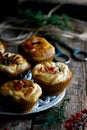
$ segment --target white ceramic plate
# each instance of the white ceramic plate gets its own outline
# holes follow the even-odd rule
[[[46,110],[54,106],[60,102],[64,97],[66,92],[66,88],[62,93],[57,96],[49,96],[45,97],[45,100],[39,99],[35,106],[34,107],[31,112],[23,113],[18,113],[10,112],[1,105],[0,106],[0,115],[18,115],[16,116],[21,115],[26,115],[39,112]],[[1,99],[0,102],[2,102]]]
[[[57,96],[46,96],[42,95],[41,97],[30,112],[24,113],[16,113],[8,111],[5,107],[1,105],[2,103],[3,105],[3,101],[4,100],[0,99],[0,115],[18,115],[16,116],[21,115],[26,115],[39,112],[46,110],[54,106],[59,103],[60,103],[60,102],[64,97],[66,92],[66,88],[62,93]],[[25,75],[24,79],[31,80],[33,81],[32,76],[31,70],[29,70],[27,74],[28,75]]]

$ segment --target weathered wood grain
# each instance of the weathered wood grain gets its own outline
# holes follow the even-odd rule
[[[87,62],[83,62],[77,61],[72,58],[71,63],[70,61],[69,67],[72,71],[74,75],[74,76],[70,84],[67,88],[65,97],[63,98],[70,98],[70,102],[67,104],[66,109],[67,113],[66,115],[68,119],[73,113],[80,112],[80,111],[85,108],[87,109]],[[43,128],[43,124],[45,121],[46,120],[45,115],[47,114],[48,110],[38,113],[30,117],[24,116],[26,117],[22,117],[22,116],[18,118],[19,117],[11,117],[7,116],[7,117],[0,116],[0,130],[5,130],[3,129],[8,128],[8,130],[65,130],[64,125],[63,123],[62,125],[54,128],[49,127],[45,129]],[[76,49],[76,48],[79,49],[87,51],[87,42],[81,41],[82,40],[72,39],[68,38],[68,39],[63,37],[62,40],[63,40],[68,43],[67,44]],[[69,53],[63,49],[63,52],[67,53],[69,55],[71,54]],[[56,105],[59,106],[59,104]]]

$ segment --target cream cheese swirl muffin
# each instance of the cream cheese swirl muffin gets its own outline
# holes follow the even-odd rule
[[[2,54],[7,51],[7,47],[6,44],[5,44],[2,42],[0,42],[0,53]]]
[[[27,72],[30,68],[31,66],[29,62],[27,62],[27,61],[24,57],[19,54],[12,53],[8,52],[5,52],[7,53],[2,53],[4,54],[0,55],[0,74],[1,72],[4,76],[12,78],[14,77],[18,77],[22,75]]]
[[[44,93],[44,94],[54,96],[60,94],[69,84],[73,76],[72,72],[71,72],[66,64],[59,62],[54,62],[50,61],[52,62],[46,62],[35,65],[32,71],[32,75],[35,82],[36,82],[41,86]]]
[[[30,112],[38,100],[42,93],[42,89],[41,88],[38,84],[33,82],[33,81],[23,79],[21,80],[11,80],[3,84],[0,89],[0,93],[2,96],[5,106],[6,107],[10,110],[14,112]]]
[[[31,64],[35,64],[40,63],[46,61],[52,61],[54,59],[55,55],[55,47],[44,38],[42,37],[37,36],[33,36],[31,37],[23,42],[23,43],[19,45],[18,50],[20,54],[24,56],[27,60],[31,62]]]

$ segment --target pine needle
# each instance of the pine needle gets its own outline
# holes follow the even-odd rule
[[[71,100],[70,99],[67,99],[63,100],[63,101],[60,105],[60,107],[55,107],[51,110],[49,110],[47,116],[46,117],[46,121],[43,125],[44,128],[48,127],[46,126],[54,127],[62,124],[66,119],[65,112],[66,114],[66,107],[67,103]]]
[[[19,9],[18,12],[19,16],[29,24],[29,26],[36,27],[42,27],[47,25],[51,25],[58,26],[60,29],[65,30],[70,30],[72,28],[72,24],[70,20],[69,21],[69,17],[65,14],[64,14],[60,16],[55,14],[54,16],[53,14],[49,17],[43,14],[42,11],[39,11],[35,12],[30,9],[24,9],[26,10]]]

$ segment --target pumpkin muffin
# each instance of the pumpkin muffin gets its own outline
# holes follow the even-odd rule
[[[35,82],[37,82],[42,88],[44,94],[50,96],[55,96],[59,94],[64,91],[64,90],[69,84],[73,76],[72,72],[71,72],[66,64],[59,62],[55,62],[49,61],[51,62],[38,63],[40,64],[35,65],[32,71],[32,76]]]
[[[0,54],[2,54],[7,51],[7,47],[5,43],[4,45],[4,43],[0,41]]]
[[[34,81],[27,80],[21,79],[23,80],[11,80],[3,84],[0,89],[0,93],[2,97],[4,105],[4,107],[5,107],[11,112],[19,113],[30,112],[33,108],[34,106],[37,102],[42,93],[42,89],[41,88],[38,84],[33,82]]]
[[[7,78],[16,78],[21,76],[27,72],[31,67],[30,63],[28,62],[27,61],[24,57],[19,54],[12,53],[8,52],[5,53],[4,52],[1,56],[0,54],[0,75],[1,75]]]
[[[37,36],[33,36],[31,37],[23,42],[23,43],[18,46],[18,50],[20,54],[24,56],[31,64],[35,64],[40,63],[47,61],[52,61],[54,59],[55,55],[55,49],[53,45],[50,45],[52,44],[48,42],[45,38]]]

